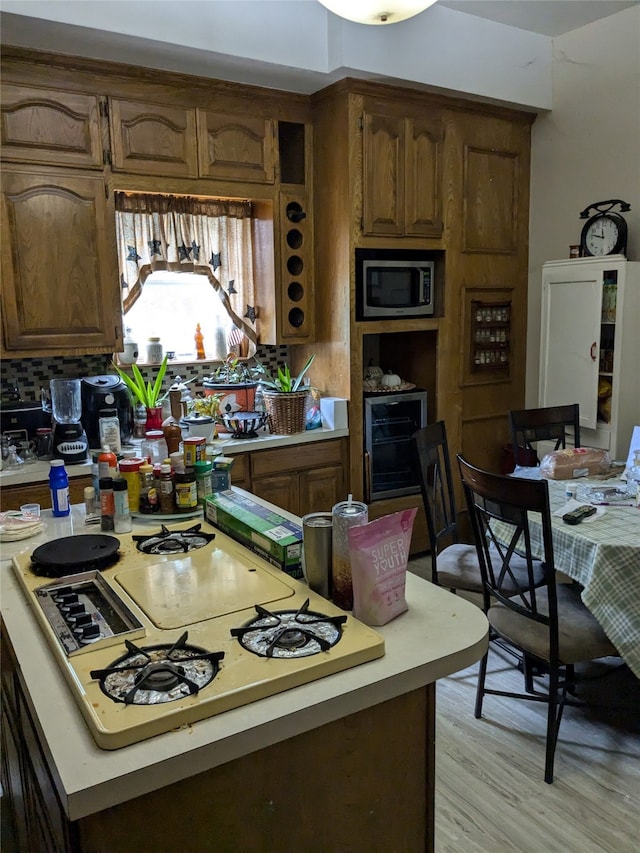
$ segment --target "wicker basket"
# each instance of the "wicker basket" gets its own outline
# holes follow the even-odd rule
[[[292,392],[281,392],[264,389],[263,394],[270,432],[279,435],[288,435],[305,431],[305,407],[308,391],[304,390]]]

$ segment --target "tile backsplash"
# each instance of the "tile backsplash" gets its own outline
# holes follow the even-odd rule
[[[56,377],[73,378],[113,374],[111,355],[104,355],[88,355],[80,357],[61,357],[22,359],[4,359],[0,365],[0,377],[3,396],[15,386],[18,390],[22,400],[39,400],[41,387],[48,388],[49,380]],[[205,361],[188,363],[169,363],[164,385],[166,390],[172,383],[176,374],[187,380],[195,375],[200,379],[212,373],[218,363]],[[272,372],[278,365],[287,361],[289,353],[287,346],[259,346],[256,355]],[[153,367],[145,368],[142,364],[140,368],[145,378],[152,378],[158,368]],[[200,389],[199,383],[195,382],[190,386],[196,391]]]

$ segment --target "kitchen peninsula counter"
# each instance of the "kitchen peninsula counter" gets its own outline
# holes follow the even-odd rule
[[[18,548],[33,550],[29,541],[4,548],[2,567],[2,620],[16,657],[22,687],[63,811],[85,840],[114,832],[108,821],[123,810],[125,824],[147,807],[171,814],[169,822],[196,820],[182,800],[177,812],[170,812],[167,803],[153,799],[164,791],[211,792],[201,807],[211,814],[221,789],[215,787],[216,774],[223,774],[222,789],[237,831],[257,833],[268,819],[269,803],[242,807],[255,761],[256,780],[273,786],[270,818],[278,828],[288,811],[278,812],[280,791],[288,774],[282,770],[282,757],[291,754],[295,810],[306,797],[296,787],[301,771],[298,762],[299,750],[309,748],[316,761],[307,771],[309,800],[316,800],[312,785],[327,780],[323,786],[340,812],[340,800],[352,789],[351,808],[366,821],[366,809],[355,805],[360,788],[383,786],[389,776],[393,777],[396,803],[385,803],[384,787],[380,787],[382,801],[371,802],[371,815],[383,811],[391,822],[398,820],[419,844],[406,841],[403,850],[429,848],[433,824],[433,793],[434,681],[477,662],[487,647],[487,620],[476,606],[408,572],[406,581],[409,611],[377,630],[385,637],[384,657],[112,752],[98,749],[7,560]],[[102,846],[82,845],[77,849],[142,850],[147,848],[112,838]],[[314,802],[305,803],[319,819],[311,838],[332,831],[332,815],[315,812]],[[286,849],[280,846],[253,847],[249,839],[237,847],[211,841],[211,849]],[[223,780],[240,767],[241,790],[228,791]],[[422,786],[414,793],[415,780],[405,768],[413,761],[422,776]],[[219,817],[212,817],[208,838],[225,831]],[[304,849],[346,849],[317,841]],[[86,532],[79,508],[73,508],[77,528]],[[266,771],[261,758],[272,755],[277,764]],[[355,816],[346,804],[344,819],[350,827]],[[365,837],[348,849],[368,849]],[[361,776],[354,778],[354,761],[362,762]],[[333,757],[338,755],[337,766],[324,767]]]

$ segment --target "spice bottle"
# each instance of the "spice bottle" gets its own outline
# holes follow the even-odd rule
[[[197,508],[198,504],[197,488],[194,467],[186,467],[184,473],[175,475],[175,500],[177,512],[190,512]]]
[[[160,511],[159,497],[155,485],[152,466],[148,463],[144,463],[140,467],[139,473],[140,477],[140,488],[139,509],[140,513],[147,514],[152,514]]]
[[[108,445],[117,455],[121,450],[121,446],[120,423],[116,409],[102,409],[99,414],[99,433],[101,446]]]
[[[124,533],[131,532],[132,528],[132,522],[129,505],[128,489],[126,480],[119,478],[113,481],[114,514],[113,518],[114,522],[114,531],[117,533]]]
[[[194,464],[194,468],[196,481],[197,501],[200,505],[204,506],[206,496],[212,494],[212,462],[208,461],[199,461]]]
[[[88,486],[84,488],[84,493],[85,514],[88,519],[96,515],[96,494],[94,486]]]
[[[173,476],[170,464],[164,463],[160,466],[159,490],[160,512],[165,515],[171,514],[175,512],[175,494]]]
[[[70,515],[69,484],[68,477],[64,465],[64,461],[60,459],[52,459],[49,475],[49,482],[52,504],[52,510],[54,517],[63,517]]]
[[[113,478],[109,477],[102,477],[100,480],[100,495],[101,517],[101,531],[114,531],[114,514],[115,510],[114,503]]]
[[[112,451],[110,445],[104,444],[98,458],[98,475],[99,479],[110,477],[112,479],[116,477],[118,472],[117,465],[117,459],[116,454]]]
[[[162,430],[148,430],[142,443],[141,448],[141,455],[149,460],[152,466],[155,464],[162,464],[169,454]]]
[[[119,467],[120,476],[127,482],[130,512],[137,512],[139,508],[140,486],[140,479],[139,472],[141,465],[146,461],[139,457],[120,460]]]

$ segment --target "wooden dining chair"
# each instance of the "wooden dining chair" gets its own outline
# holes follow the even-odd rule
[[[565,448],[567,443],[567,427],[573,428],[573,447],[580,447],[579,403],[552,407],[509,411],[508,415],[510,432],[515,464],[524,465],[523,451],[527,451],[539,462],[537,451],[537,442],[542,441],[551,441],[555,443],[554,450]]]
[[[573,686],[573,668],[575,664],[618,654],[599,624],[580,599],[579,587],[572,584],[556,584],[550,507],[547,481],[503,476],[475,468],[459,454],[457,457],[475,537],[482,578],[485,611],[493,633],[517,653],[539,664],[548,677],[548,691],[514,692],[491,689],[486,686],[488,651],[481,661],[477,686],[475,717],[481,718],[484,695],[495,695],[548,703],[544,780],[549,784],[553,781],[555,751],[561,719],[568,691]],[[527,513],[539,513],[541,519],[545,570],[542,584],[535,583],[534,566]],[[514,595],[512,586],[520,584],[521,573],[512,570],[516,547],[526,560],[528,577]]]
[[[483,594],[481,574],[475,545],[460,542],[454,489],[445,422],[440,420],[419,430],[413,434],[414,459],[419,478],[430,543],[431,581],[452,591],[462,591]],[[514,571],[519,572],[519,582],[524,583],[527,567],[524,562],[518,563],[517,557],[514,561]],[[542,565],[537,561],[535,568],[536,579],[541,581],[543,574]]]

